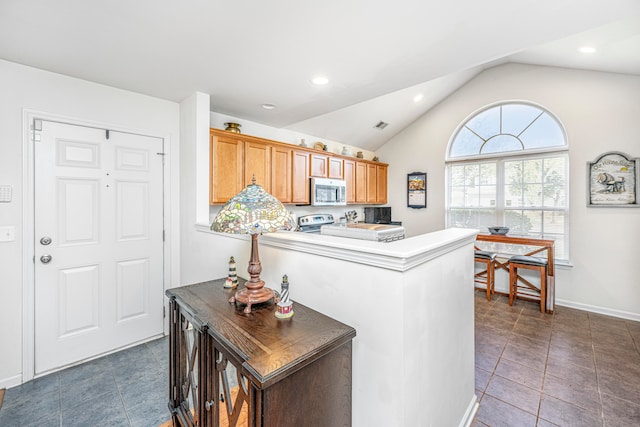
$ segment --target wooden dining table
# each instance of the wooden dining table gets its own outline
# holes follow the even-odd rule
[[[510,251],[508,247],[496,247],[491,249],[491,251],[504,254],[534,256],[542,252],[546,252],[546,257],[548,261],[547,269],[546,294],[545,308],[546,312],[552,314],[554,310],[555,296],[555,280],[554,257],[554,240],[493,234],[478,234],[476,240],[482,242],[488,242],[509,245],[519,245],[525,247],[535,247],[531,250],[526,249],[523,251]],[[504,262],[496,261],[496,268],[500,268],[509,271],[508,260]],[[479,248],[483,250],[487,250],[487,248]]]

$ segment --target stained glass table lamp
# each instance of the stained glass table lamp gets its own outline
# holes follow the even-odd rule
[[[254,176],[251,184],[229,200],[222,208],[213,221],[211,227],[212,231],[236,234],[250,234],[252,239],[251,248],[251,257],[249,262],[248,271],[250,278],[245,284],[246,288],[240,289],[230,301],[245,305],[244,312],[250,314],[252,306],[270,301],[274,298],[274,290],[265,287],[265,283],[260,277],[262,268],[258,252],[258,235],[283,230],[292,230],[296,226],[291,216],[279,200],[264,190],[261,186],[256,184]]]

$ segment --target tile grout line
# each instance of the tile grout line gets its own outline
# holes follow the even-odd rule
[[[597,389],[601,407],[600,408],[600,414],[603,426],[605,426],[606,422],[604,414],[604,405],[602,397],[602,392],[600,382],[600,369],[598,368],[598,364],[597,360],[595,356],[596,352],[595,351],[595,347],[593,343],[593,337],[591,325],[591,314],[587,313],[589,331],[591,339],[591,347],[593,355],[593,361],[595,369],[596,377],[596,381]]]

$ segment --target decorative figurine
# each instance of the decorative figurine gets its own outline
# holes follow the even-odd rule
[[[283,319],[292,317],[294,313],[293,308],[293,304],[289,297],[289,284],[287,275],[284,275],[282,281],[281,286],[280,299],[277,303],[277,308],[275,314],[277,318]]]
[[[233,256],[231,258],[230,256],[229,267],[229,273],[224,285],[224,288],[236,288],[238,285],[238,283],[236,271],[236,263]]]

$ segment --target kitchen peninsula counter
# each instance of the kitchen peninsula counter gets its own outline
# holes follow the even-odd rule
[[[301,233],[282,232],[260,236],[259,249],[263,269],[261,276],[269,286],[278,290],[283,274],[289,277],[291,299],[299,302],[355,328],[359,332],[353,342],[353,426],[418,426],[437,425],[460,426],[469,425],[477,408],[474,379],[474,316],[473,249],[477,231],[466,229],[448,229],[387,243]],[[214,233],[201,228],[210,234],[217,252],[226,251],[236,259],[238,274],[245,277],[249,253],[249,240],[243,237]]]

